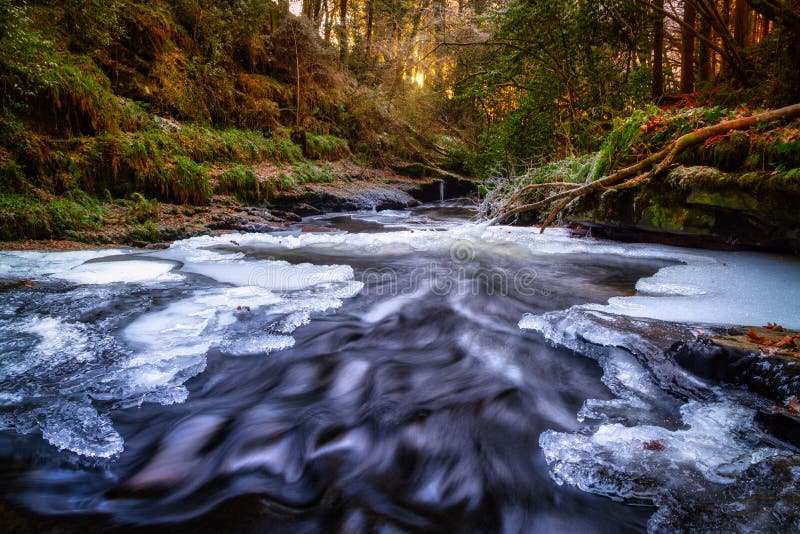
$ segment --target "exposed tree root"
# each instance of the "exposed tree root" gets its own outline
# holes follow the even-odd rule
[[[527,185],[508,200],[498,215],[494,217],[494,222],[499,223],[514,215],[548,206],[555,201],[561,200],[543,221],[540,232],[544,231],[556,218],[561,211],[574,200],[600,189],[612,190],[632,188],[637,186],[648,178],[659,177],[676,164],[676,159],[682,152],[711,138],[735,130],[744,130],[764,122],[800,116],[800,103],[747,117],[722,122],[695,130],[676,139],[657,152],[652,154],[632,165],[602,178],[584,185],[560,182]],[[541,201],[517,206],[513,205],[526,193],[539,188],[567,189],[550,195]]]

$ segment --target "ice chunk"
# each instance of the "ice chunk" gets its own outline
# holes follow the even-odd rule
[[[109,261],[85,263],[69,270],[52,275],[52,277],[79,284],[107,284],[119,282],[130,283],[138,283],[156,281],[162,282],[179,280],[183,278],[178,274],[169,272],[175,267],[175,263],[171,262],[147,260],[130,260],[120,261]]]
[[[91,405],[67,401],[61,401],[57,410],[52,410],[46,413],[39,424],[44,438],[58,448],[72,451],[80,455],[103,458],[114,456],[123,450],[123,441],[121,437],[114,429],[110,420],[107,416],[99,414]]]
[[[306,263],[302,264],[293,264],[283,261],[242,261],[231,263],[188,263],[183,266],[182,271],[204,275],[219,282],[240,286],[253,286],[276,291],[285,291],[303,289],[322,283],[346,281],[353,279],[353,271],[351,267],[344,265],[318,266]]]
[[[593,434],[546,431],[540,436],[540,443],[554,479],[559,484],[568,484],[590,492],[619,499],[650,499],[669,486],[693,486],[699,476],[712,483],[725,484],[732,483],[737,475],[755,463],[779,452],[769,447],[755,447],[741,438],[740,434],[751,427],[754,412],[729,401],[710,403],[690,401],[680,409],[681,419],[688,428],[671,431],[660,426],[644,425],[627,426],[617,423],[600,425]]]
[[[115,249],[105,249],[101,250],[70,251],[60,252],[30,251],[0,251],[0,277],[28,278],[27,277],[62,273],[80,265],[89,260],[108,256],[112,256],[126,253],[128,251]]]

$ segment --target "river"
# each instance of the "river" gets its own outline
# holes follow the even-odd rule
[[[6,500],[32,521],[53,521],[64,531],[141,527],[190,532],[244,531],[297,532],[337,531],[580,532],[668,531],[677,529],[726,530],[732,524],[758,530],[798,528],[799,451],[767,434],[753,419],[767,402],[741,388],[706,384],[663,357],[663,347],[719,325],[777,323],[800,328],[800,261],[758,253],[715,252],[573,237],[564,229],[537,230],[477,223],[471,206],[447,201],[404,211],[360,212],[313,217],[284,232],[192,238],[158,251],[0,252],[0,475]]]

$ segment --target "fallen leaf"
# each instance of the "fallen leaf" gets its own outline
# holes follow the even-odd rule
[[[795,395],[787,402],[786,411],[792,415],[796,415],[800,414],[800,399],[799,401]]]
[[[755,343],[765,345],[767,340],[767,339],[757,333],[754,329],[750,329],[746,334],[749,339]]]
[[[642,447],[646,450],[653,451],[665,450],[665,446],[658,440],[651,440],[653,441],[644,442]]]

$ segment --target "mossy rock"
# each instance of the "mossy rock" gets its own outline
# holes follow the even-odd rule
[[[642,211],[640,225],[645,228],[676,233],[686,233],[712,235],[715,222],[714,215],[700,210],[678,206],[662,205],[653,203]]]
[[[695,190],[689,195],[686,201],[689,204],[711,206],[735,210],[756,210],[759,205],[759,200],[753,196],[745,193],[735,191],[728,193],[713,192],[702,190]]]

